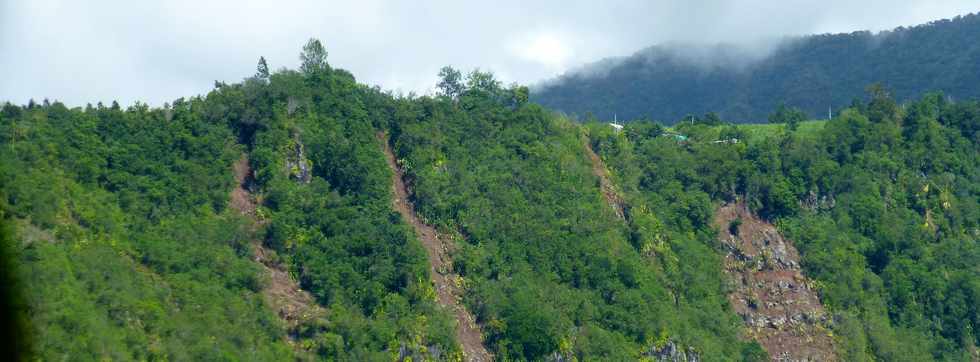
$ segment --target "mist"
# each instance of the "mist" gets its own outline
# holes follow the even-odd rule
[[[849,1],[788,1],[776,3],[758,0],[724,1],[611,1],[607,2],[546,0],[528,4],[522,1],[470,2],[437,1],[403,2],[388,0],[340,1],[295,0],[272,3],[257,1],[198,1],[180,0],[157,3],[111,0],[84,2],[42,0],[0,2],[0,101],[59,100],[73,106],[116,100],[125,105],[139,100],[153,105],[207,92],[215,81],[233,82],[253,74],[258,57],[264,55],[273,69],[298,66],[298,50],[309,37],[320,38],[327,48],[331,65],[350,70],[361,82],[400,92],[431,93],[439,67],[447,64],[466,70],[476,68],[491,70],[505,83],[533,84],[605,59],[623,57],[655,45],[678,50],[678,54],[705,60],[724,58],[702,50],[721,43],[741,54],[734,59],[755,59],[768,53],[785,37],[816,33],[887,29],[903,25],[912,25],[980,10],[975,1],[909,1],[898,4],[892,1],[874,0],[855,4]]]

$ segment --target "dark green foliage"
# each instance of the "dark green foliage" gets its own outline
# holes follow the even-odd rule
[[[4,211],[13,218],[16,227],[17,273],[28,286],[26,296],[36,353],[39,359],[166,359],[183,360],[255,359],[264,360],[290,358],[279,323],[256,292],[262,288],[257,266],[251,262],[242,220],[224,211],[232,181],[230,163],[239,152],[229,128],[205,121],[198,111],[204,109],[204,100],[176,101],[172,107],[152,110],[140,103],[127,110],[99,106],[71,110],[58,103],[27,108],[7,106],[0,124],[0,194]]]
[[[596,66],[596,70],[567,74],[534,93],[533,101],[587,119],[588,114],[611,120],[616,112],[621,119],[655,119],[669,122],[679,119],[686,114],[716,111],[725,119],[740,122],[764,122],[768,114],[780,104],[799,107],[810,117],[825,118],[830,106],[834,112],[851,104],[852,99],[862,96],[866,85],[880,82],[895,90],[894,96],[901,101],[910,100],[932,90],[939,90],[958,98],[980,98],[980,55],[980,15],[973,14],[923,25],[878,33],[862,32],[816,35],[788,41],[763,59],[756,60],[745,51],[727,46],[698,50],[693,47],[655,46],[623,59],[607,60]]]
[[[502,85],[489,72],[444,70],[441,97],[397,98],[357,83],[349,72],[329,67],[323,47],[315,38],[304,47],[302,71],[263,72],[238,84],[222,84],[204,98],[181,99],[157,109],[139,103],[123,111],[118,104],[71,109],[49,102],[0,108],[0,208],[14,240],[0,239],[13,257],[12,270],[22,283],[33,349],[39,359],[182,360],[289,360],[296,351],[285,342],[288,333],[305,355],[331,360],[459,358],[452,316],[436,304],[424,249],[391,205],[391,179],[377,134],[388,132],[422,218],[455,238],[454,269],[464,277],[464,303],[479,318],[489,348],[502,360],[541,360],[557,354],[582,360],[634,360],[668,342],[694,349],[707,360],[767,360],[761,346],[739,339],[741,324],[728,305],[716,230],[711,227],[712,212],[720,201],[745,200],[754,212],[775,222],[798,245],[806,272],[817,281],[822,300],[832,312],[842,360],[969,360],[977,344],[980,300],[980,102],[952,102],[938,93],[901,107],[883,87],[870,87],[870,102],[856,103],[824,126],[762,136],[745,126],[724,125],[720,115],[709,113],[669,129],[651,122],[631,123],[620,133],[598,122],[583,128],[528,101],[528,88]],[[261,296],[268,284],[252,257],[252,242],[261,240],[328,312],[286,331]],[[255,177],[246,185],[257,195],[259,227],[226,207],[234,182],[230,165],[247,151]],[[606,163],[627,206],[625,220],[618,218],[603,198],[583,147],[583,131]],[[799,120],[799,113],[784,108],[773,120]],[[934,29],[907,30],[907,37]]]
[[[395,102],[389,95],[356,83],[350,74],[320,62],[318,41],[312,41],[304,48],[303,59],[312,58],[317,65],[304,68],[304,72],[283,71],[272,74],[267,84],[245,83],[217,89],[207,97],[219,109],[231,114],[255,114],[255,121],[238,118],[227,118],[229,125],[247,140],[255,176],[255,187],[266,200],[259,211],[270,221],[264,242],[286,260],[304,288],[330,311],[327,320],[300,327],[305,345],[321,357],[349,360],[369,360],[388,359],[403,346],[413,353],[427,354],[427,347],[436,347],[445,358],[459,351],[453,338],[453,320],[434,303],[425,252],[410,229],[391,208],[391,174],[384,160],[381,142],[375,136],[390,117]],[[298,176],[301,163],[313,170],[308,182]]]
[[[17,268],[12,268],[30,286],[26,298],[38,358],[45,359],[289,360],[293,350],[285,343],[285,330],[261,296],[267,282],[252,257],[252,241],[263,236],[328,312],[327,319],[311,320],[289,331],[302,349],[324,358],[339,360],[386,360],[402,351],[418,358],[435,351],[447,359],[459,351],[453,339],[453,319],[435,303],[423,249],[391,207],[390,176],[374,133],[387,123],[395,100],[379,91],[356,83],[347,71],[330,69],[320,42],[311,40],[303,52],[305,72],[283,71],[265,76],[261,60],[258,75],[237,84],[222,84],[205,98],[181,99],[156,110],[139,103],[124,111],[116,105],[69,109],[58,103],[20,107],[5,104],[0,114],[0,204],[16,225]],[[225,206],[233,186],[232,163],[249,150],[256,177],[251,185],[267,203],[258,212],[270,222],[265,233],[253,234],[250,222]],[[300,162],[311,169],[309,184],[296,178],[288,162]]]
[[[260,57],[260,58],[257,64],[257,72],[254,78],[263,79],[268,79],[270,75],[270,71],[269,70],[268,65],[264,57]]]
[[[799,124],[807,119],[807,115],[803,111],[798,108],[792,107],[788,107],[784,104],[780,104],[780,105],[775,112],[769,115],[768,119],[769,123],[783,123],[787,125],[787,129],[794,132],[798,127]]]
[[[8,267],[17,264],[16,247],[12,232],[12,228],[8,226],[10,222],[0,209],[0,265],[4,266],[0,271],[0,337],[2,341],[0,347],[3,351],[0,355],[4,360],[13,361],[27,361],[31,359],[33,338],[27,313],[28,308],[24,296],[26,286],[15,268]]]
[[[693,135],[694,142],[679,143],[664,137],[642,137],[644,125],[629,125],[623,134],[613,134],[600,125],[593,126],[593,140],[627,192],[633,191],[664,220],[668,230],[693,230],[699,237],[709,214],[696,205],[743,198],[755,212],[778,223],[781,230],[798,245],[806,272],[819,282],[822,301],[835,313],[834,332],[840,336],[842,359],[925,360],[936,359],[971,360],[970,352],[980,341],[977,334],[980,299],[980,248],[977,243],[980,232],[980,144],[974,136],[979,108],[977,102],[950,103],[940,94],[928,94],[922,100],[900,107],[881,87],[870,87],[871,102],[844,111],[813,136],[788,133],[737,144],[697,142],[698,126],[682,128]]]
[[[304,46],[300,57],[301,63],[300,70],[309,76],[329,70],[329,66],[326,59],[328,54],[319,39],[311,38]]]
[[[441,95],[453,99],[457,99],[462,93],[464,89],[464,85],[462,83],[462,73],[452,67],[446,66],[441,69],[439,73],[440,81],[437,85],[437,87],[440,91]]]
[[[662,333],[713,358],[738,357],[743,345],[737,338],[738,323],[728,309],[721,285],[720,260],[710,247],[694,241],[680,247],[667,266],[634,248],[630,230],[617,219],[601,196],[585,153],[579,127],[535,105],[515,105],[510,98],[513,90],[502,89],[489,73],[473,72],[456,103],[447,97],[401,100],[392,125],[397,155],[405,166],[421,217],[457,236],[461,249],[455,256],[455,268],[464,276],[469,289],[465,301],[484,326],[489,346],[499,358],[538,360],[555,353],[586,359],[636,360]],[[655,239],[659,221],[651,215],[646,229],[635,230],[636,237]],[[698,200],[698,211],[710,216],[711,206],[706,197]],[[681,270],[667,271],[681,264]]]

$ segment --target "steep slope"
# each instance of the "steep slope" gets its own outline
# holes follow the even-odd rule
[[[410,195],[403,179],[403,172],[397,163],[389,144],[388,137],[383,133],[378,133],[378,138],[383,144],[386,160],[393,174],[392,179],[394,194],[393,206],[401,214],[402,218],[412,225],[428,254],[429,264],[429,271],[434,283],[440,304],[455,313],[457,323],[456,336],[458,342],[462,345],[465,360],[472,362],[491,362],[492,357],[483,344],[483,335],[473,316],[461,303],[463,291],[460,286],[459,276],[452,271],[451,251],[456,249],[451,237],[440,232],[431,226],[421,221],[415,212],[414,206],[410,200]]]
[[[310,294],[301,288],[298,282],[291,277],[282,262],[275,260],[274,253],[263,245],[258,233],[260,228],[264,227],[268,221],[258,218],[255,197],[247,188],[253,181],[252,172],[247,154],[243,154],[233,167],[236,185],[231,194],[229,202],[230,207],[249,219],[246,227],[251,238],[250,242],[253,254],[253,259],[262,266],[263,273],[268,279],[268,283],[262,290],[266,303],[273,308],[289,332],[287,336],[294,347],[298,349],[296,335],[299,327],[304,323],[309,323],[315,319],[324,317],[325,311],[318,305]]]
[[[729,255],[728,270],[745,282],[735,283],[734,308],[762,328],[756,337],[775,353],[782,353],[780,343],[797,344],[785,331],[773,328],[800,319],[801,336],[809,336],[820,346],[820,311],[811,289],[815,289],[831,323],[836,356],[842,360],[975,360],[980,292],[980,249],[975,241],[980,233],[980,152],[980,102],[952,102],[936,93],[902,106],[884,93],[876,92],[869,103],[857,104],[817,129],[766,134],[745,129],[755,126],[726,127],[722,132],[739,135],[740,143],[716,143],[706,136],[712,127],[696,124],[682,129],[693,136],[683,142],[664,135],[664,128],[648,124],[631,124],[618,133],[606,124],[589,124],[593,145],[626,195],[631,206],[646,205],[662,221],[666,244],[653,239],[637,239],[644,250],[650,250],[669,266],[676,239],[696,238],[712,248],[704,254]],[[785,239],[766,225],[761,235],[735,238],[717,233],[728,229],[724,219],[712,222],[717,205],[743,200],[751,214],[778,226]],[[757,247],[767,241],[787,248],[760,254]],[[764,260],[774,260],[770,268],[747,273]],[[800,255],[798,262],[784,240],[792,240]],[[813,282],[794,280],[799,267]],[[759,225],[751,215],[744,214],[741,222]],[[788,300],[799,302],[800,309],[785,309]],[[787,256],[782,264],[770,257],[778,254]],[[738,210],[722,209],[731,218]]]
[[[411,227],[390,207],[394,196],[391,184],[391,174],[374,133],[385,123],[392,99],[378,90],[358,85],[350,74],[342,70],[321,66],[304,73],[283,70],[266,78],[252,78],[241,84],[223,86],[208,95],[215,109],[234,115],[228,120],[248,147],[254,177],[252,187],[260,201],[257,213],[268,223],[262,242],[290,274],[295,275],[300,286],[328,311],[326,317],[305,321],[292,330],[299,345],[315,357],[330,360],[451,360],[460,356],[452,315],[435,302],[424,246],[414,237]]]
[[[125,110],[115,107],[67,108],[58,103],[29,107],[5,106],[0,114],[0,133],[17,136],[0,139],[0,210],[12,219],[17,262],[10,265],[30,288],[24,289],[36,358],[43,360],[81,359],[86,360],[218,360],[222,359],[269,360],[293,358],[280,325],[261,297],[262,281],[258,266],[252,261],[246,224],[238,214],[227,210],[229,191],[233,188],[232,163],[240,152],[229,129],[190,112],[191,107],[203,107],[203,101],[193,100],[164,111],[135,107]]]
[[[612,119],[615,113],[621,119],[650,119],[672,123],[689,114],[719,113],[723,119],[739,122],[762,122],[781,103],[802,108],[812,117],[825,118],[830,107],[834,112],[851,105],[852,99],[862,97],[868,85],[880,82],[893,91],[900,101],[910,100],[928,91],[940,91],[957,98],[974,98],[980,96],[980,51],[980,15],[967,16],[874,34],[868,32],[816,35],[786,41],[762,59],[752,51],[730,46],[709,47],[677,45],[655,46],[625,58],[606,62],[564,75],[534,90],[533,101],[584,118],[591,114],[603,119]]]
[[[592,172],[597,178],[604,198],[620,219],[626,220],[626,205],[616,189],[606,168],[600,157],[596,154],[589,143],[588,137],[583,137],[583,142],[584,148],[592,166]]]
[[[765,222],[752,214],[744,203],[732,203],[718,208],[715,212],[713,225],[719,230],[718,239],[728,251],[725,257],[725,271],[735,283],[729,298],[736,312],[743,318],[750,337],[758,341],[775,361],[837,361],[833,340],[829,328],[830,319],[820,302],[813,281],[801,274],[800,257],[793,243],[781,236],[773,225]]]
[[[458,248],[453,254],[453,270],[459,273],[467,291],[462,300],[484,328],[488,348],[501,360],[595,360],[632,360],[681,352],[686,355],[719,356],[722,360],[739,359],[747,344],[738,340],[738,322],[734,313],[725,309],[720,274],[710,275],[697,259],[684,260],[693,266],[684,270],[689,283],[635,246],[631,230],[607,203],[583,144],[579,126],[538,106],[515,101],[513,90],[502,88],[494,82],[482,82],[467,89],[457,98],[441,97],[402,102],[396,110],[391,132],[393,147],[420,218],[432,226],[459,231]]]

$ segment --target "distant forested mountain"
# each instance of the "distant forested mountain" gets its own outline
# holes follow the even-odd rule
[[[980,15],[973,14],[908,28],[903,27],[875,34],[867,31],[839,34],[814,35],[786,41],[766,57],[752,59],[752,52],[732,46],[700,47],[654,46],[622,59],[606,60],[562,76],[541,86],[532,96],[535,102],[584,118],[589,117],[631,119],[648,118],[672,123],[688,114],[716,112],[726,119],[738,122],[762,122],[770,111],[782,103],[804,109],[811,117],[826,118],[829,106],[835,110],[851,105],[853,99],[864,95],[868,84],[879,83],[892,90],[897,101],[906,101],[928,91],[940,91],[955,98],[972,98],[980,95]]]

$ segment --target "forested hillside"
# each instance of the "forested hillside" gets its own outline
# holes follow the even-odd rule
[[[320,42],[311,42],[304,50],[303,71],[283,70],[270,75],[263,59],[255,76],[235,85],[218,84],[208,96],[181,99],[157,109],[138,104],[124,110],[116,104],[70,109],[59,103],[5,105],[0,113],[0,179],[3,213],[14,226],[16,269],[24,284],[36,355],[43,359],[284,360],[291,355],[342,360],[384,360],[396,356],[441,355],[446,359],[458,350],[452,338],[453,322],[431,299],[424,252],[407,227],[390,208],[390,176],[374,133],[389,113],[394,100],[376,89],[357,84],[349,73],[329,67]],[[252,258],[251,240],[257,237],[275,251],[301,283],[328,311],[326,318],[312,318],[288,331],[261,295],[270,282]],[[226,205],[233,186],[232,162],[249,153],[256,178],[249,187],[259,194],[260,235],[252,235],[248,219]]]
[[[592,144],[607,162],[632,205],[654,210],[669,230],[693,235],[707,245],[714,236],[706,229],[712,206],[725,202],[744,201],[753,212],[773,222],[800,250],[804,273],[816,280],[821,300],[833,314],[831,327],[841,348],[838,354],[844,360],[976,360],[980,310],[980,102],[949,103],[942,94],[931,94],[902,108],[880,88],[869,101],[848,109],[816,131],[784,131],[764,137],[752,137],[746,130],[757,126],[731,126],[681,125],[675,130],[691,136],[686,142],[665,136],[663,127],[648,123],[635,123],[619,134],[603,124],[590,125]],[[722,139],[739,138],[741,143],[717,143],[719,127]]]
[[[914,99],[929,91],[940,91],[956,99],[980,97],[980,27],[980,15],[974,14],[912,27],[896,29],[875,34],[865,31],[846,34],[826,34],[786,40],[771,53],[759,59],[754,51],[723,45],[701,49],[696,46],[672,45],[650,47],[626,58],[607,60],[549,81],[536,90],[533,100],[546,106],[586,119],[591,115],[603,119],[649,119],[672,123],[688,114],[719,113],[724,119],[739,122],[764,122],[767,115],[781,103],[801,108],[812,117],[825,118],[830,107],[836,113],[864,94],[865,86],[879,82],[892,89],[898,101]]]
[[[57,101],[3,106],[0,113],[0,232],[6,269],[24,287],[11,316],[28,322],[30,350],[40,360],[472,360],[456,331],[469,313],[483,348],[497,360],[650,360],[759,361],[771,358],[733,309],[728,297],[733,288],[724,271],[726,250],[712,221],[722,203],[738,202],[796,243],[804,272],[831,317],[826,322],[836,351],[818,351],[845,360],[977,360],[980,286],[980,102],[951,102],[938,93],[901,107],[881,88],[831,121],[761,127],[724,125],[711,113],[703,121],[667,129],[652,122],[636,122],[619,131],[600,123],[582,125],[530,101],[526,86],[505,87],[488,72],[442,69],[438,95],[400,97],[358,83],[349,72],[329,66],[326,50],[315,38],[302,49],[300,69],[271,71],[261,58],[255,75],[233,84],[217,83],[208,95],[176,100],[161,107],[104,105],[69,108]],[[273,291],[298,286],[315,312],[286,313]],[[287,274],[270,277],[270,264]],[[442,237],[434,251],[431,233]]]
[[[632,231],[605,205],[581,141],[581,128],[534,104],[526,104],[522,87],[505,89],[489,74],[473,72],[463,84],[451,69],[444,72],[441,97],[402,101],[392,124],[392,135],[397,153],[411,182],[420,214],[449,233],[458,234],[455,268],[463,277],[469,292],[464,300],[484,326],[490,348],[503,360],[581,359],[628,360],[657,356],[668,343],[681,345],[709,358],[739,360],[744,356],[757,356],[758,346],[738,340],[738,322],[726,305],[720,272],[720,258],[709,247],[692,238],[678,238],[675,257],[666,263],[645,255],[634,245]]]

